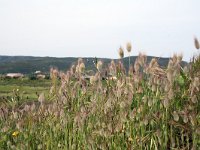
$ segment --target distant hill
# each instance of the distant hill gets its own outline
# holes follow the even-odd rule
[[[60,70],[66,71],[67,70],[74,64],[77,62],[78,58],[72,57],[59,58],[53,57],[42,57],[22,56],[0,56],[0,74],[3,74],[13,72],[19,72],[25,74],[30,74],[36,71],[37,70],[39,70],[43,72],[49,72],[50,68],[52,67],[56,67]],[[84,61],[87,69],[95,69],[94,66],[93,61],[95,61],[95,58],[90,58],[83,58]],[[167,66],[169,59],[170,58],[158,58],[158,60],[159,65],[164,67]],[[98,60],[102,60],[104,63],[104,65],[107,65],[113,59],[102,58],[97,58]],[[123,62],[126,68],[128,68],[128,57],[127,57],[123,59]],[[132,64],[138,56],[131,56],[130,60]],[[157,57],[148,56],[147,59],[147,60],[149,63],[152,58],[157,58]],[[186,65],[188,63],[183,61],[182,64],[182,65]],[[113,60],[117,61],[117,59],[115,59]]]

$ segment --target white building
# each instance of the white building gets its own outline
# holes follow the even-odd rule
[[[6,77],[13,78],[21,78],[25,76],[21,73],[8,73],[7,72]]]

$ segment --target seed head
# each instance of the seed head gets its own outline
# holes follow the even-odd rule
[[[179,54],[177,59],[178,59],[179,64],[182,60],[183,56],[183,54]]]
[[[13,117],[14,119],[18,119],[18,113],[13,111],[12,110]]]
[[[171,88],[168,93],[168,98],[171,99],[174,97],[174,93],[172,88]]]
[[[158,66],[157,60],[154,58],[153,58],[150,63],[149,66],[149,68],[153,68]]]
[[[39,102],[42,103],[46,100],[45,99],[44,93],[41,93],[38,99]]]
[[[72,75],[73,74],[74,74],[76,69],[75,65],[72,65],[70,70]]]
[[[173,63],[176,64],[177,62],[178,57],[176,53],[175,53],[172,58]]]
[[[139,53],[138,58],[137,57],[138,63],[141,65],[139,66],[144,66],[147,60],[147,58],[145,54],[141,53]]]
[[[121,59],[124,57],[124,51],[122,47],[120,47],[119,50],[119,55]]]
[[[111,133],[113,129],[112,128],[112,124],[110,122],[108,125],[108,129]]]
[[[90,84],[94,85],[96,82],[97,81],[97,77],[95,76],[91,76],[90,79]]]
[[[156,90],[156,85],[154,83],[152,86],[152,91],[155,92]]]
[[[79,58],[78,60],[78,64],[79,66],[82,62],[83,64],[83,59],[81,58]]]
[[[198,88],[200,84],[200,81],[198,77],[195,77],[193,82],[193,86],[196,88]]]
[[[194,40],[195,48],[198,49],[200,48],[200,45],[198,40],[195,36]]]
[[[129,142],[133,142],[133,138],[129,137],[128,140]]]
[[[146,104],[147,100],[147,96],[145,95],[142,99],[145,104]]]
[[[184,73],[188,73],[189,71],[188,67],[186,65],[183,69],[183,70]]]
[[[134,64],[135,73],[136,72],[138,72],[140,68],[139,62],[137,60]]]
[[[183,122],[186,123],[188,122],[188,118],[187,115],[184,114],[183,118]]]
[[[111,61],[111,66],[115,68],[116,66],[114,60]]]
[[[168,70],[171,70],[173,68],[173,64],[174,64],[172,59],[170,59],[168,63]],[[173,58],[175,58],[174,56]]]
[[[192,126],[195,126],[196,122],[196,116],[195,118],[194,114],[190,114],[192,115],[189,115],[190,123],[191,121]]]
[[[50,71],[50,75],[51,79],[56,79],[58,77],[59,71],[55,68],[51,68]]]
[[[168,108],[169,104],[169,99],[167,98],[165,98],[163,102],[164,107],[167,108]]]
[[[102,71],[102,67],[103,65],[102,61],[98,61],[97,64],[97,68],[100,73]]]
[[[37,147],[39,150],[42,149],[42,144],[39,144]]]
[[[148,125],[148,119],[146,117],[143,121],[143,122],[145,126]]]
[[[175,110],[172,115],[173,115],[174,121],[178,121],[179,120],[179,116],[177,112]]]
[[[130,42],[128,42],[126,46],[127,51],[130,53],[132,48],[132,46]]]
[[[82,62],[79,66],[79,71],[80,73],[84,72],[85,68],[85,64]]]
[[[116,73],[116,66],[114,61],[112,60],[110,64],[109,69],[111,75],[115,75]]]
[[[125,108],[126,105],[124,101],[123,100],[120,104],[120,108]]]
[[[74,72],[79,73],[79,65],[76,66],[76,71]]]
[[[195,95],[193,96],[192,96],[191,100],[193,103],[197,103],[198,101],[197,96]]]
[[[4,126],[1,130],[1,132],[7,132],[9,130],[8,126]]]
[[[148,102],[148,106],[151,107],[153,103],[152,99],[149,99]]]
[[[29,112],[30,108],[30,106],[26,104],[24,107],[24,111],[26,112]]]
[[[22,130],[23,124],[23,123],[24,122],[20,121],[16,123],[16,127],[18,130]]]
[[[167,78],[170,84],[172,84],[173,80],[173,71],[169,70],[168,70],[167,74]]]
[[[107,102],[106,102],[104,107],[107,109],[107,108],[111,108],[112,106],[112,99],[108,99]]]

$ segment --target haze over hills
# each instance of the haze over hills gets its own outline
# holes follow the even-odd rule
[[[43,57],[23,56],[0,56],[0,74],[13,73],[19,72],[25,74],[29,74],[33,73],[37,70],[39,70],[43,72],[49,72],[50,68],[52,67],[56,67],[60,70],[67,71],[74,63],[75,65],[78,59],[79,58],[71,57],[65,57],[61,58],[53,57]],[[89,57],[87,58],[83,58],[86,68],[87,69],[91,69],[91,70],[95,69],[94,63],[92,63],[96,60],[95,57]],[[158,60],[159,65],[163,67],[167,66],[169,59],[170,58],[164,58],[148,56],[147,59],[147,63],[148,61],[149,63],[152,58],[157,58]],[[107,65],[113,60],[117,61],[117,59],[99,58],[96,59],[101,60],[102,60],[105,66]],[[129,58],[127,57],[126,56],[123,60],[124,65],[128,70],[128,62]],[[138,56],[131,56],[130,60],[132,64]],[[182,65],[186,65],[188,63],[184,61],[183,60]]]

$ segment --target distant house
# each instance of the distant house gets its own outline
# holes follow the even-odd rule
[[[21,78],[25,76],[21,73],[8,73],[7,72],[6,77],[11,78]]]
[[[37,70],[39,71],[35,71],[35,74],[41,74],[41,71]]]
[[[36,78],[39,79],[45,79],[46,75],[42,73],[42,72],[38,70],[39,71],[35,71]]]
[[[39,79],[45,79],[46,76],[43,74],[37,74],[36,78]]]

